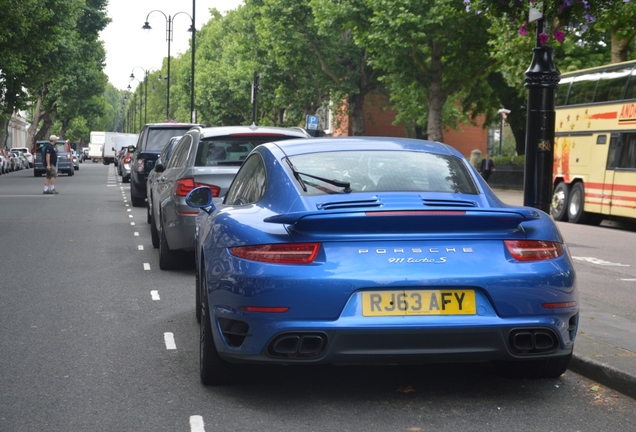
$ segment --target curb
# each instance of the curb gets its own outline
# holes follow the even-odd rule
[[[630,397],[636,399],[636,377],[632,376],[613,367],[603,363],[581,356],[574,354],[569,365],[569,370],[577,373]]]

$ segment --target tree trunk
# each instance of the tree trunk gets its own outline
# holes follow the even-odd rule
[[[8,133],[8,125],[10,120],[8,119],[5,120],[3,116],[1,119],[0,117],[0,148],[2,148],[6,147],[7,143]]]
[[[365,127],[364,108],[365,96],[364,91],[361,87],[360,93],[347,97],[347,102],[349,110],[349,114],[351,134],[354,136],[365,136]]]
[[[444,91],[442,79],[443,75],[443,70],[441,52],[441,48],[433,41],[432,50],[430,72],[430,80],[428,101],[429,105],[427,129],[427,136],[429,140],[443,142],[443,107],[447,97]]]
[[[616,63],[623,62],[628,60],[628,52],[629,46],[633,39],[635,35],[633,34],[625,38],[621,39],[618,37],[614,29],[611,32],[611,63]]]

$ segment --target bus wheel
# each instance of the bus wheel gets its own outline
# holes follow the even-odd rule
[[[551,207],[551,214],[555,221],[568,221],[568,202],[570,193],[568,184],[564,182],[560,182],[556,187],[553,194],[552,198]]]
[[[578,182],[573,185],[570,193],[569,202],[567,209],[567,215],[570,222],[582,224],[594,224],[598,225],[601,220],[601,216],[590,213],[584,211],[584,200],[585,198],[584,187],[582,183]]]

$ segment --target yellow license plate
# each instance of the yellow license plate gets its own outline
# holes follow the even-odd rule
[[[394,316],[417,315],[468,315],[476,313],[476,303],[474,290],[398,290],[396,291],[380,291],[362,292],[362,310],[363,316]]]

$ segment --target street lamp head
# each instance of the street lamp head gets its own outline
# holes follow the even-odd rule
[[[195,29],[193,25],[191,25],[188,30],[188,32],[192,32],[191,33],[195,32]]]
[[[131,72],[130,79],[132,79],[130,80],[135,79],[134,73]]]
[[[150,22],[146,21],[143,26],[142,29],[148,31],[152,29],[152,28],[149,23]]]
[[[130,84],[127,86],[127,90],[131,90],[131,85]]]

